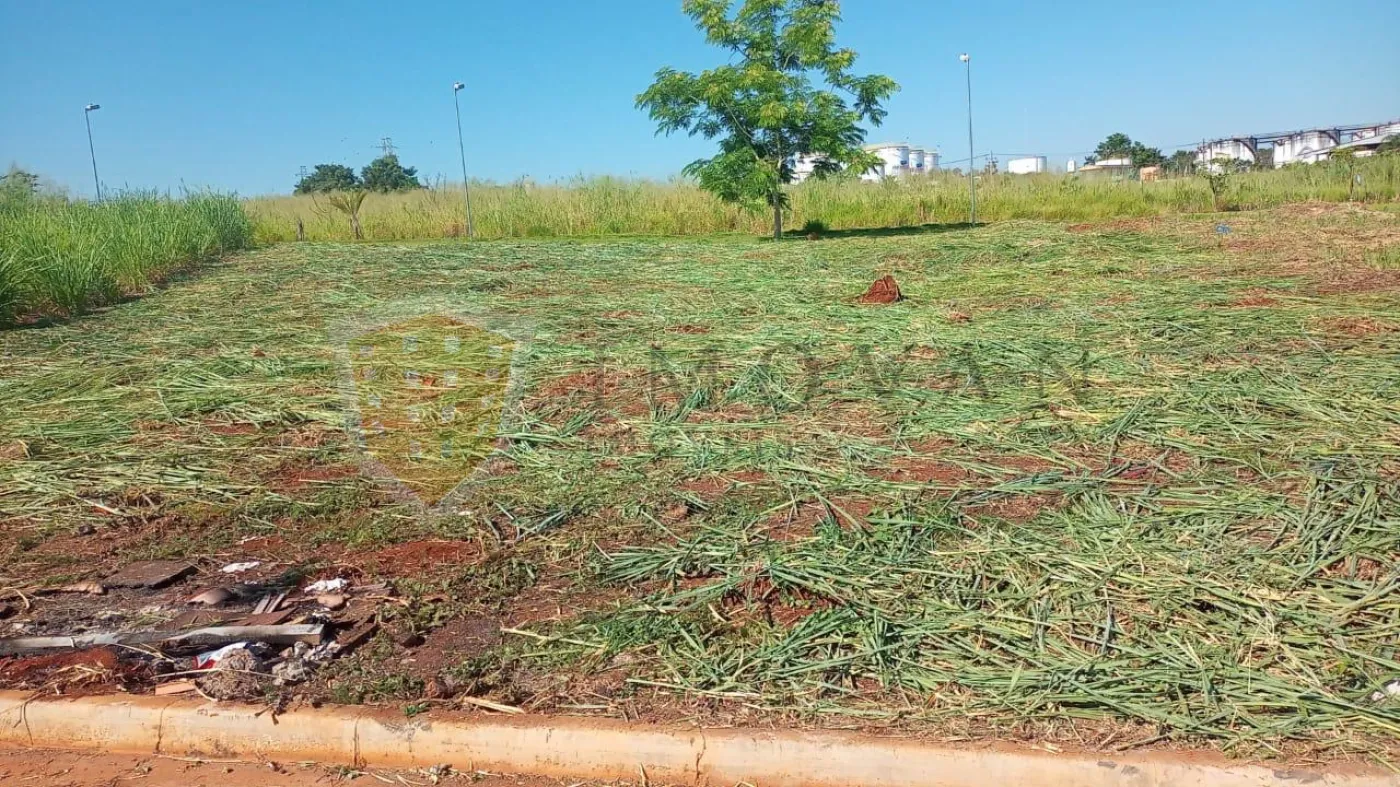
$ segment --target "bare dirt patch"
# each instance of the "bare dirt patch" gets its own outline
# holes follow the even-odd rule
[[[271,487],[284,491],[293,491],[321,485],[332,484],[359,476],[359,469],[351,465],[330,466],[320,465],[293,464],[279,467],[267,480]]]
[[[348,556],[342,560],[381,577],[434,577],[446,570],[479,562],[484,557],[479,544],[471,542],[440,540],[428,540],[396,544],[367,554]]]
[[[874,501],[861,497],[838,497],[826,502],[818,500],[801,502],[795,506],[788,506],[770,516],[764,527],[765,534],[773,541],[794,541],[812,537],[818,525],[829,518],[843,529],[865,526],[869,515],[876,505]]]
[[[1232,308],[1253,308],[1277,306],[1280,302],[1275,293],[1268,290],[1252,289],[1246,291],[1228,304]]]
[[[1023,523],[1034,519],[1047,509],[1057,505],[1062,498],[1058,493],[1008,495],[986,503],[968,507],[963,510],[974,516],[988,516],[1017,523]]]
[[[1355,338],[1361,338],[1374,335],[1388,334],[1400,331],[1400,326],[1393,322],[1369,317],[1351,316],[1326,318],[1317,321],[1317,325],[1323,330],[1329,333]]]
[[[1379,270],[1359,268],[1348,270],[1341,270],[1320,276],[1311,291],[1318,295],[1352,295],[1391,291],[1400,289],[1400,270]]]

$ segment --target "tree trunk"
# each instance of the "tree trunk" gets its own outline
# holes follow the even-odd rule
[[[783,231],[782,208],[779,192],[773,195],[774,220],[773,224],[774,230],[774,240],[781,240]]]

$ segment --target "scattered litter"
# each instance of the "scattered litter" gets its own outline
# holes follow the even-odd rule
[[[290,609],[277,611],[252,614],[244,617],[239,620],[238,625],[245,626],[274,626],[286,622],[295,612]]]
[[[448,764],[440,764],[429,767],[424,773],[434,785],[439,784],[441,779],[447,778],[453,776],[455,772],[452,765]]]
[[[518,715],[526,713],[523,709],[481,698],[463,695],[465,696],[458,697],[460,701],[490,710],[513,715]]]
[[[105,645],[162,645],[172,647],[215,647],[242,641],[254,641],[285,646],[298,642],[319,643],[324,639],[326,626],[322,623],[272,626],[236,626],[210,627],[184,631],[144,631],[121,633],[90,633],[74,636],[56,636],[0,638],[0,656],[36,652],[55,649],[79,649]]]
[[[234,651],[247,648],[248,642],[237,642],[197,655],[194,659],[193,669],[200,670],[212,669],[223,659]]]
[[[112,587],[151,588],[160,588],[196,573],[197,569],[191,564],[180,561],[147,561],[128,565],[105,580],[105,584]]]
[[[340,646],[333,641],[314,646],[301,642],[297,643],[291,648],[289,653],[284,653],[284,660],[272,668],[272,674],[277,685],[284,685],[302,682],[310,678],[315,668],[339,655]]]
[[[379,627],[377,616],[370,615],[337,636],[336,640],[341,652],[347,652],[361,645],[377,632]]]
[[[215,606],[220,605],[234,598],[234,593],[227,588],[219,587],[201,593],[189,599],[189,603],[210,606]]]
[[[885,275],[873,283],[867,291],[858,298],[858,302],[864,304],[888,304],[905,300],[897,281],[890,275]]]
[[[196,680],[199,689],[213,698],[221,700],[248,699],[261,693],[268,676],[263,671],[263,663],[248,647],[240,645],[221,649],[221,655],[213,661],[213,668],[205,675]]]
[[[246,561],[244,562],[237,562],[226,565],[220,571],[226,574],[234,574],[241,573],[255,569],[262,565],[261,561]]]
[[[1397,698],[1400,698],[1400,680],[1396,680],[1385,684],[1381,689],[1372,693],[1370,697],[1372,701],[1377,703],[1393,701]]]
[[[304,592],[308,595],[314,595],[330,593],[336,593],[345,590],[349,583],[344,578],[323,579],[312,583],[305,587]]]
[[[284,591],[279,594],[269,595],[262,598],[258,603],[253,610],[254,615],[273,612],[279,609],[289,593]]]
[[[341,594],[323,594],[316,597],[316,602],[327,609],[332,611],[342,609],[345,605],[347,600],[345,595]]]
[[[83,523],[74,528],[74,534],[81,537],[93,535],[96,532],[96,528],[90,523]]]
[[[106,593],[106,588],[100,583],[93,581],[86,581],[63,586],[56,589],[56,592],[69,593],[84,593],[92,595],[102,595]]]
[[[235,618],[237,614],[233,612],[204,609],[188,610],[170,621],[169,626],[173,629],[180,629],[199,628],[220,625]],[[245,622],[241,625],[252,625]]]
[[[154,690],[154,694],[158,696],[174,695],[193,692],[196,691],[196,685],[194,681],[188,680],[179,680],[158,685]]]

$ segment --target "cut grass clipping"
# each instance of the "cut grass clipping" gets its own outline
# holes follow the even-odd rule
[[[775,243],[744,239],[373,246],[300,244],[255,251],[92,319],[0,335],[0,587],[75,580],[138,556],[243,560],[252,535],[284,540],[283,560],[354,566],[388,544],[432,537],[478,542],[487,561],[409,578],[434,605],[401,610],[425,636],[474,603],[492,633],[510,626],[503,651],[443,667],[469,671],[494,658],[562,680],[503,683],[479,695],[532,709],[621,708],[840,725],[896,723],[947,735],[1018,734],[1112,748],[1170,739],[1259,754],[1303,747],[1318,757],[1395,754],[1400,707],[1383,689],[1400,677],[1400,495],[1398,279],[1366,262],[1365,252],[1400,239],[1400,215],[1314,205],[1231,217],[1232,233],[1218,238],[1216,215],[1127,231],[1012,222],[971,230]],[[450,516],[423,519],[359,475],[331,336],[356,319],[376,324],[432,312],[511,315],[534,326],[523,411],[498,464]],[[347,671],[325,696],[407,700],[426,683],[387,638],[366,651],[364,692]],[[550,694],[562,681],[612,670],[630,695]],[[878,307],[853,303],[873,279],[894,274],[909,300]],[[530,580],[483,590],[502,564]],[[99,529],[96,538],[71,535],[84,522]],[[518,593],[534,604],[511,618]]]

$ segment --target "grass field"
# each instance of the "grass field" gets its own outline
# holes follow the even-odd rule
[[[525,183],[510,185],[477,184],[472,191],[476,231],[481,238],[565,237],[628,234],[655,235],[694,235],[733,232],[765,235],[772,217],[726,205],[689,183],[593,178],[552,185]],[[1204,178],[1190,177],[1144,183],[1095,181],[1052,175],[1030,177],[1001,175],[979,179],[979,220],[988,221],[1027,219],[1080,222],[1127,217],[1171,215],[1214,210],[1214,199]],[[965,178],[948,173],[879,184],[813,181],[791,188],[792,210],[787,226],[799,229],[807,220],[821,220],[832,228],[903,227],[968,221],[969,197]],[[1354,168],[1329,164],[1232,175],[1222,199],[1235,211],[1266,208],[1308,200],[1384,202],[1400,199],[1400,156],[1358,160]],[[448,188],[368,197],[362,215],[365,237],[371,240],[438,239],[465,235],[463,192]],[[298,219],[310,240],[352,240],[348,217],[332,209],[324,198],[283,196],[252,199],[246,202],[259,241],[294,241]]]
[[[1029,221],[771,243],[746,238],[275,246],[209,265],[164,291],[72,322],[0,332],[0,586],[82,579],[136,557],[187,556],[208,567],[251,557],[310,574],[395,579],[404,603],[385,606],[383,635],[324,674],[314,690],[324,700],[418,704],[441,687],[534,710],[755,723],[898,726],[946,738],[989,735],[1103,749],[1178,742],[1218,746],[1238,754],[1394,758],[1400,705],[1371,695],[1400,676],[1400,268],[1400,214],[1312,203],[1269,211],[1070,226]],[[425,518],[366,478],[348,433],[335,338],[349,327],[429,313],[492,315],[532,327],[519,419],[484,479],[450,515]],[[896,275],[909,300],[883,307],[853,301],[883,273]],[[112,612],[128,624],[150,612]]]
[[[179,199],[138,193],[119,195],[98,204],[43,197],[0,197],[0,327],[15,317],[42,314],[72,315],[126,296],[147,292],[176,270],[196,262],[246,248],[253,238],[249,221],[235,197],[196,193]]]

